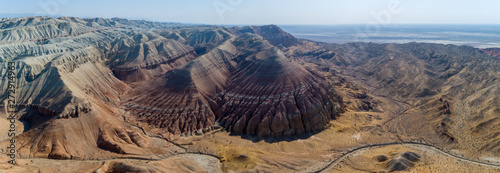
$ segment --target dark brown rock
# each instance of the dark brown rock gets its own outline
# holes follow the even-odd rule
[[[388,171],[392,172],[393,171],[401,171],[406,170],[415,165],[415,162],[418,162],[420,159],[420,155],[417,154],[413,152],[404,152],[396,156],[392,159],[385,165]]]
[[[388,158],[388,157],[384,155],[378,155],[376,158],[377,161],[379,162],[383,162],[389,159]]]

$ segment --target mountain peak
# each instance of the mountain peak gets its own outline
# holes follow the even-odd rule
[[[263,26],[255,26],[235,27],[233,28],[238,34],[251,33],[257,34],[263,37],[274,45],[276,46],[280,46],[289,47],[295,45],[299,43],[298,39],[286,32],[276,25],[265,25]]]

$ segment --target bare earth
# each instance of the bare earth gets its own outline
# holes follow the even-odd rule
[[[217,26],[186,25],[121,19],[28,17],[0,20],[0,74],[8,77],[7,62],[16,62],[16,138],[16,165],[9,164],[6,147],[11,145],[7,133],[10,124],[7,119],[8,85],[4,77],[0,82],[0,165],[0,172],[94,172],[98,173],[117,172],[389,172],[393,171],[416,172],[500,172],[500,61],[497,50],[480,50],[473,47],[422,43],[394,44],[353,43],[345,44],[329,44],[297,39],[274,25],[226,28]]]

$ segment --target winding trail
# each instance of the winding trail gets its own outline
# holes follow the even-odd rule
[[[393,142],[389,143],[384,143],[367,145],[359,147],[358,147],[347,152],[329,162],[327,165],[315,171],[310,171],[318,173],[321,172],[325,172],[336,166],[338,164],[342,162],[342,161],[356,153],[366,150],[379,147],[390,146],[395,146],[400,145],[412,147],[422,150],[422,148],[425,149],[429,149],[441,154],[442,155],[454,158],[458,160],[471,163],[476,164],[483,166],[488,166],[498,168],[500,168],[500,164],[496,164],[485,162],[477,161],[448,152],[441,148],[433,145],[423,143],[415,142]]]
[[[138,158],[123,158],[107,159],[85,160],[59,160],[43,158],[20,158],[33,163],[33,161],[37,161],[48,162],[53,163],[54,161],[63,162],[76,162],[99,163],[100,165],[97,169],[92,172],[94,172],[98,173],[103,171],[102,168],[107,162],[112,161],[124,161],[122,162],[129,161],[146,161],[147,164],[150,161],[160,161],[169,159],[175,157],[180,157],[185,156],[187,160],[188,159],[192,159],[194,157],[199,159],[194,159],[200,164],[202,165],[209,166],[204,168],[212,170],[209,172],[222,172],[221,167],[220,169],[221,162],[219,158],[217,157],[214,158],[213,156],[209,155],[193,153],[181,153],[179,154],[169,155],[169,156],[161,158],[156,159]],[[199,162],[197,161],[199,161],[200,158],[203,161]],[[57,164],[56,164],[54,165],[61,166]]]
[[[398,138],[399,142],[380,143],[376,144],[370,144],[358,147],[342,153],[340,156],[333,158],[329,161],[315,165],[311,168],[304,171],[305,172],[327,172],[346,160],[348,158],[360,152],[375,148],[389,146],[406,146],[414,148],[418,150],[426,151],[433,151],[437,154],[444,156],[453,158],[461,161],[479,165],[483,166],[487,166],[495,168],[500,168],[500,163],[492,163],[483,161],[479,161],[464,157],[450,152],[440,147],[425,143],[419,142],[405,142],[400,138],[398,134],[389,130],[388,124],[394,120],[404,115],[409,111],[416,107],[406,101],[400,100],[386,95],[378,94],[380,87],[373,86],[366,82],[360,82],[364,86],[368,88],[372,88],[371,92],[368,91],[366,92],[376,97],[384,98],[393,102],[399,107],[404,109],[397,112],[390,112],[394,114],[388,119],[381,124],[387,132],[394,134]],[[357,77],[348,73],[341,73],[345,76],[354,79],[350,81],[361,81],[367,79],[360,79]]]
[[[17,159],[32,160],[48,160],[55,161],[53,160],[62,161],[68,161],[87,162],[93,162],[114,161],[128,161],[132,160],[141,161],[156,161],[165,160],[170,158],[182,156],[187,155],[193,155],[198,156],[211,157],[216,159],[220,161],[220,159],[218,156],[210,154],[195,152],[187,152],[183,153],[179,153],[170,155],[163,155],[164,157],[153,158],[137,157],[119,157],[115,158],[97,159],[59,159],[39,158],[19,158]]]

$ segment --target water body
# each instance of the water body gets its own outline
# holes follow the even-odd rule
[[[500,47],[500,25],[342,25],[320,26],[296,25],[282,25],[281,28],[290,33],[296,37],[316,41],[331,43],[367,42],[380,43],[401,43],[418,42],[463,45],[467,45],[480,48]]]

